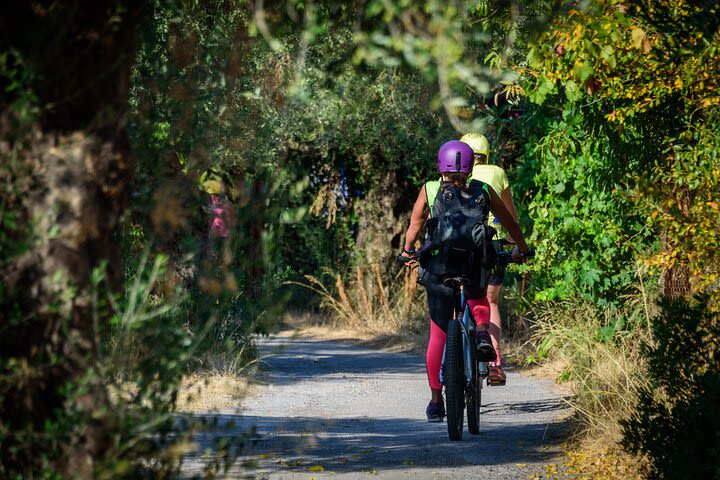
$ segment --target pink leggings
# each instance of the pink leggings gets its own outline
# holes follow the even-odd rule
[[[426,354],[426,367],[430,388],[435,389],[442,389],[439,378],[442,359],[446,338],[446,333],[431,317],[430,326],[430,337]],[[489,325],[490,321],[490,310],[489,301],[485,295],[481,298],[467,300],[471,312],[477,324],[482,324]]]

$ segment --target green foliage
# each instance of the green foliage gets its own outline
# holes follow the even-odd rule
[[[507,66],[526,42],[563,2],[526,2],[496,3],[491,6],[487,1],[460,1],[440,2],[433,0],[417,2],[389,2],[377,0],[368,2],[363,12],[369,26],[356,34],[359,45],[354,57],[355,61],[394,66],[405,65],[418,70],[430,81],[437,82],[437,92],[433,105],[442,106],[451,124],[458,132],[485,131],[486,127],[483,109],[473,108],[473,98],[488,96],[499,83],[514,84],[515,75]]]
[[[642,187],[639,192],[639,204],[650,218],[650,225],[657,231],[665,231],[666,244],[650,259],[650,263],[659,268],[685,268],[696,283],[695,290],[709,293],[713,300],[707,306],[714,311],[720,310],[720,293],[717,288],[720,276],[720,207],[717,194],[720,190],[720,142],[717,132],[720,127],[720,116],[716,106],[706,113],[704,122],[699,125],[683,125],[686,129],[672,141],[672,145],[665,154],[669,157],[667,161],[655,166],[642,181]]]
[[[10,108],[15,114],[13,119],[16,123],[15,128],[27,127],[37,115],[38,107],[38,98],[30,86],[34,78],[34,74],[30,68],[25,64],[20,53],[14,50],[0,52],[0,85],[2,85],[5,94],[12,100]]]
[[[398,188],[412,188],[432,175],[435,146],[454,133],[430,107],[433,90],[420,75],[393,67],[356,68],[349,62],[357,45],[351,28],[354,18],[340,17],[331,29],[321,28],[308,41],[302,27],[272,27],[277,42],[268,46],[244,13],[234,13],[218,20],[211,9],[185,9],[173,3],[155,2],[153,18],[143,29],[143,41],[134,75],[131,102],[134,112],[133,139],[139,159],[132,223],[147,232],[154,228],[153,215],[166,210],[182,214],[177,222],[183,230],[174,234],[174,245],[190,247],[173,253],[176,257],[194,251],[204,235],[203,206],[207,199],[191,184],[203,181],[210,170],[225,182],[230,199],[237,206],[239,223],[232,253],[235,259],[261,256],[267,273],[286,270],[297,276],[351,261],[357,228],[357,207],[389,172],[398,172]],[[188,187],[157,191],[162,177],[180,170]],[[258,242],[247,235],[253,221],[263,223],[262,255],[247,255]],[[180,209],[163,199],[168,196],[181,199]],[[317,22],[327,18],[326,7],[319,7]],[[311,204],[318,220],[309,218]],[[221,2],[216,9],[233,8]],[[202,97],[202,112],[196,106]]]
[[[579,295],[591,300],[610,299],[631,284],[635,267],[633,247],[648,240],[649,232],[643,232],[644,219],[635,211],[627,196],[628,180],[616,157],[617,145],[612,145],[613,139],[586,131],[590,124],[579,111],[565,110],[562,119],[551,120],[547,134],[530,148],[527,156],[532,155],[530,162],[526,159],[521,175],[530,174],[529,169],[535,167],[532,189],[536,192],[528,208],[534,231],[532,240],[538,252],[533,268],[541,290],[536,296],[540,301]]]
[[[48,416],[40,445],[37,432],[2,432],[1,451],[38,444],[39,456],[30,469],[50,477],[64,446],[74,443],[94,418],[108,419],[115,440],[98,470],[98,476],[169,475],[176,473],[192,426],[173,422],[179,380],[185,372],[208,364],[215,355],[253,355],[252,335],[270,331],[290,296],[299,304],[330,303],[357,325],[364,314],[387,319],[399,330],[417,295],[408,287],[395,297],[386,270],[375,264],[361,269],[360,228],[383,217],[404,218],[417,187],[433,175],[436,147],[468,130],[488,132],[493,150],[491,158],[508,170],[523,224],[537,250],[536,261],[520,270],[531,275],[530,290],[539,304],[521,307],[534,311],[539,357],[561,357],[569,362],[561,378],[580,384],[578,406],[592,423],[631,411],[644,366],[637,347],[651,324],[652,300],[634,293],[638,264],[645,262],[655,267],[648,277],[653,285],[664,269],[683,268],[695,279],[693,287],[711,294],[707,308],[717,310],[720,221],[718,202],[719,58],[717,13],[708,2],[664,1],[521,2],[453,1],[284,2],[264,10],[245,8],[247,2],[158,0],[145,4],[130,94],[130,137],[137,161],[130,205],[118,230],[126,282],[123,296],[108,293],[100,270],[93,279],[99,353],[86,375],[57,393],[68,400],[66,411]],[[693,425],[706,417],[695,405],[711,408],[717,390],[711,360],[699,354],[677,391],[655,362],[651,365],[654,381],[669,393],[660,398],[645,395],[630,430],[641,450],[657,457],[658,472],[668,459],[650,437],[663,427],[678,429],[666,412],[681,414]],[[3,168],[0,173],[0,265],[26,251],[33,225],[20,209],[30,172],[2,142]],[[40,107],[28,85],[33,77],[16,51],[0,51],[0,84],[12,102],[13,135],[22,136]],[[237,222],[226,240],[209,238],[209,185],[232,205]],[[1,392],[35,377],[39,367],[3,357]],[[286,283],[328,269],[339,272],[337,294],[318,282],[314,298]],[[73,402],[99,383],[109,386],[109,411],[98,412]],[[692,345],[701,329],[689,315],[707,320],[707,312],[685,308],[665,315],[692,328],[681,337]],[[650,362],[671,361],[667,352],[678,347],[661,320]],[[20,306],[11,304],[3,286],[0,296],[11,326],[24,319]],[[52,308],[71,300],[74,286],[68,285]],[[626,381],[617,388],[607,385],[619,375]],[[343,294],[348,271],[356,277]],[[108,329],[99,324],[106,316],[113,319]]]
[[[533,196],[528,208],[539,255],[532,269],[541,300],[579,295],[602,304],[613,303],[632,283],[632,273],[638,260],[652,263],[661,269],[690,266],[703,285],[711,285],[717,277],[713,266],[718,263],[702,245],[712,244],[717,236],[717,215],[711,199],[716,174],[710,165],[715,165],[713,101],[708,94],[717,86],[708,78],[714,78],[718,50],[702,38],[714,30],[712,21],[700,21],[701,7],[687,6],[682,2],[668,2],[668,8],[679,8],[676,36],[659,29],[665,11],[640,3],[628,5],[601,1],[570,10],[555,19],[547,30],[531,44],[525,61],[516,67],[523,75],[522,86],[531,104],[522,103],[519,109],[529,109],[511,141],[521,144],[522,154],[517,160],[518,189]],[[692,127],[701,116],[709,124],[708,130]],[[669,152],[677,152],[677,160],[669,161]],[[663,216],[654,211],[665,204]],[[668,240],[658,249],[660,237]],[[697,213],[688,216],[688,207]]]
[[[98,361],[98,373],[105,381],[110,397],[109,409],[115,425],[115,441],[98,466],[97,476],[108,478],[132,478],[142,474],[157,477],[172,477],[179,472],[183,456],[193,449],[192,436],[194,432],[210,428],[202,419],[178,419],[175,409],[182,377],[195,367],[205,338],[212,329],[213,322],[206,322],[204,331],[191,332],[186,325],[178,320],[187,314],[190,298],[178,284],[173,288],[168,282],[168,258],[162,254],[150,259],[147,249],[139,258],[136,268],[126,279],[125,294],[119,297],[110,294],[105,285],[104,274],[100,269],[93,275],[95,315],[102,315],[104,309],[112,313],[109,328],[102,338]],[[217,450],[216,465],[226,468],[234,462],[228,445]],[[241,447],[246,438],[242,435],[231,442],[234,447]]]
[[[720,326],[717,315],[709,312],[706,296],[692,304],[682,301],[663,303],[661,314],[653,324],[653,342],[647,349],[650,385],[643,389],[635,413],[623,425],[625,432],[624,445],[629,451],[646,455],[651,459],[651,478],[679,479],[684,478],[717,478],[720,474],[720,420],[717,415],[717,406],[720,402]]]
[[[521,129],[512,136],[524,144],[518,163],[522,186],[533,197],[528,207],[538,248],[537,263],[531,267],[540,299],[581,297],[599,308],[614,312],[609,322],[591,325],[582,335],[576,335],[583,321],[562,328],[562,308],[541,309],[538,338],[539,353],[554,356],[577,351],[582,357],[569,356],[564,378],[581,380],[580,398],[592,400],[581,405],[579,411],[600,418],[602,412],[614,420],[633,415],[625,430],[625,446],[650,456],[656,476],[675,478],[717,476],[717,464],[713,462],[718,427],[705,415],[717,401],[716,321],[711,319],[719,306],[717,242],[720,223],[717,205],[718,152],[717,135],[718,22],[717,5],[679,0],[656,2],[622,2],[600,0],[576,6],[556,18],[531,45],[525,61],[517,65],[529,104],[519,103],[530,111]],[[640,263],[653,267],[647,277],[653,283],[675,272],[687,272],[688,286],[709,296],[701,304],[665,306],[662,316],[648,323],[633,323],[627,309],[633,286],[632,272]],[[628,370],[627,385],[631,393],[618,409],[602,399],[613,387],[591,381],[601,369],[596,356],[585,353],[607,350],[621,356],[604,362],[625,363],[629,353],[617,349],[619,333],[636,340],[644,337],[650,348],[635,361],[638,368]],[[648,360],[651,386],[641,383]],[[654,302],[643,301],[650,311]],[[653,336],[645,334],[652,325]]]

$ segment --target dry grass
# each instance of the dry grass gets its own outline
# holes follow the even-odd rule
[[[255,356],[247,350],[252,348],[251,343],[238,346],[234,352],[230,353],[226,350],[207,351],[202,357],[197,359],[197,368],[182,378],[177,398],[177,410],[181,412],[195,413],[238,408],[243,398],[248,392],[250,382],[256,372],[257,360],[247,360]]]
[[[194,413],[236,408],[240,406],[241,401],[248,389],[248,381],[246,377],[237,375],[216,373],[198,373],[185,376],[182,381],[177,399],[177,410],[181,412]]]
[[[287,282],[309,289],[321,298],[321,306],[332,314],[331,326],[335,328],[346,328],[353,332],[366,334],[396,336],[400,338],[414,336],[426,329],[427,314],[425,310],[424,289],[418,288],[417,281],[417,270],[403,269],[393,278],[377,264],[359,266],[345,279],[338,273],[329,273],[325,276],[332,281],[326,282],[316,277],[306,276],[306,282]]]
[[[576,413],[578,433],[566,447],[563,462],[558,465],[548,465],[545,472],[531,477],[559,479],[578,478],[618,480],[643,478],[641,473],[647,470],[643,459],[625,452],[618,443],[622,436],[620,421],[627,418],[634,412],[640,390],[648,386],[645,360],[642,355],[643,344],[652,343],[650,324],[656,312],[652,294],[641,281],[637,293],[625,297],[621,308],[601,308],[594,304],[577,300],[548,303],[534,308],[532,344],[539,355],[543,357],[542,362],[531,373],[556,379],[566,386],[566,399]],[[617,319],[623,317],[627,322],[622,326],[613,328]]]
[[[568,401],[579,414],[585,425],[586,433],[593,437],[602,438],[611,443],[619,440],[621,436],[619,421],[629,416],[634,410],[640,390],[648,385],[645,373],[645,362],[641,354],[642,344],[650,340],[646,329],[640,327],[621,329],[603,335],[621,313],[614,309],[601,309],[592,304],[579,301],[561,301],[547,304],[536,309],[533,338],[540,353],[547,355],[546,363],[550,364],[557,380],[568,381],[572,388],[573,395]]]

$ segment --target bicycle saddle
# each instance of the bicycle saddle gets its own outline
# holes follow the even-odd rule
[[[450,288],[456,288],[460,286],[467,286],[471,284],[470,278],[466,276],[458,275],[460,276],[453,276],[447,277],[443,279],[443,284]]]

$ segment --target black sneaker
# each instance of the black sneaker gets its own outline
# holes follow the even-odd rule
[[[442,402],[436,403],[430,402],[426,409],[426,413],[428,422],[442,422],[446,414],[443,403]]]
[[[486,331],[477,331],[477,349],[478,361],[487,362],[496,361],[496,353],[491,340],[489,333]]]

